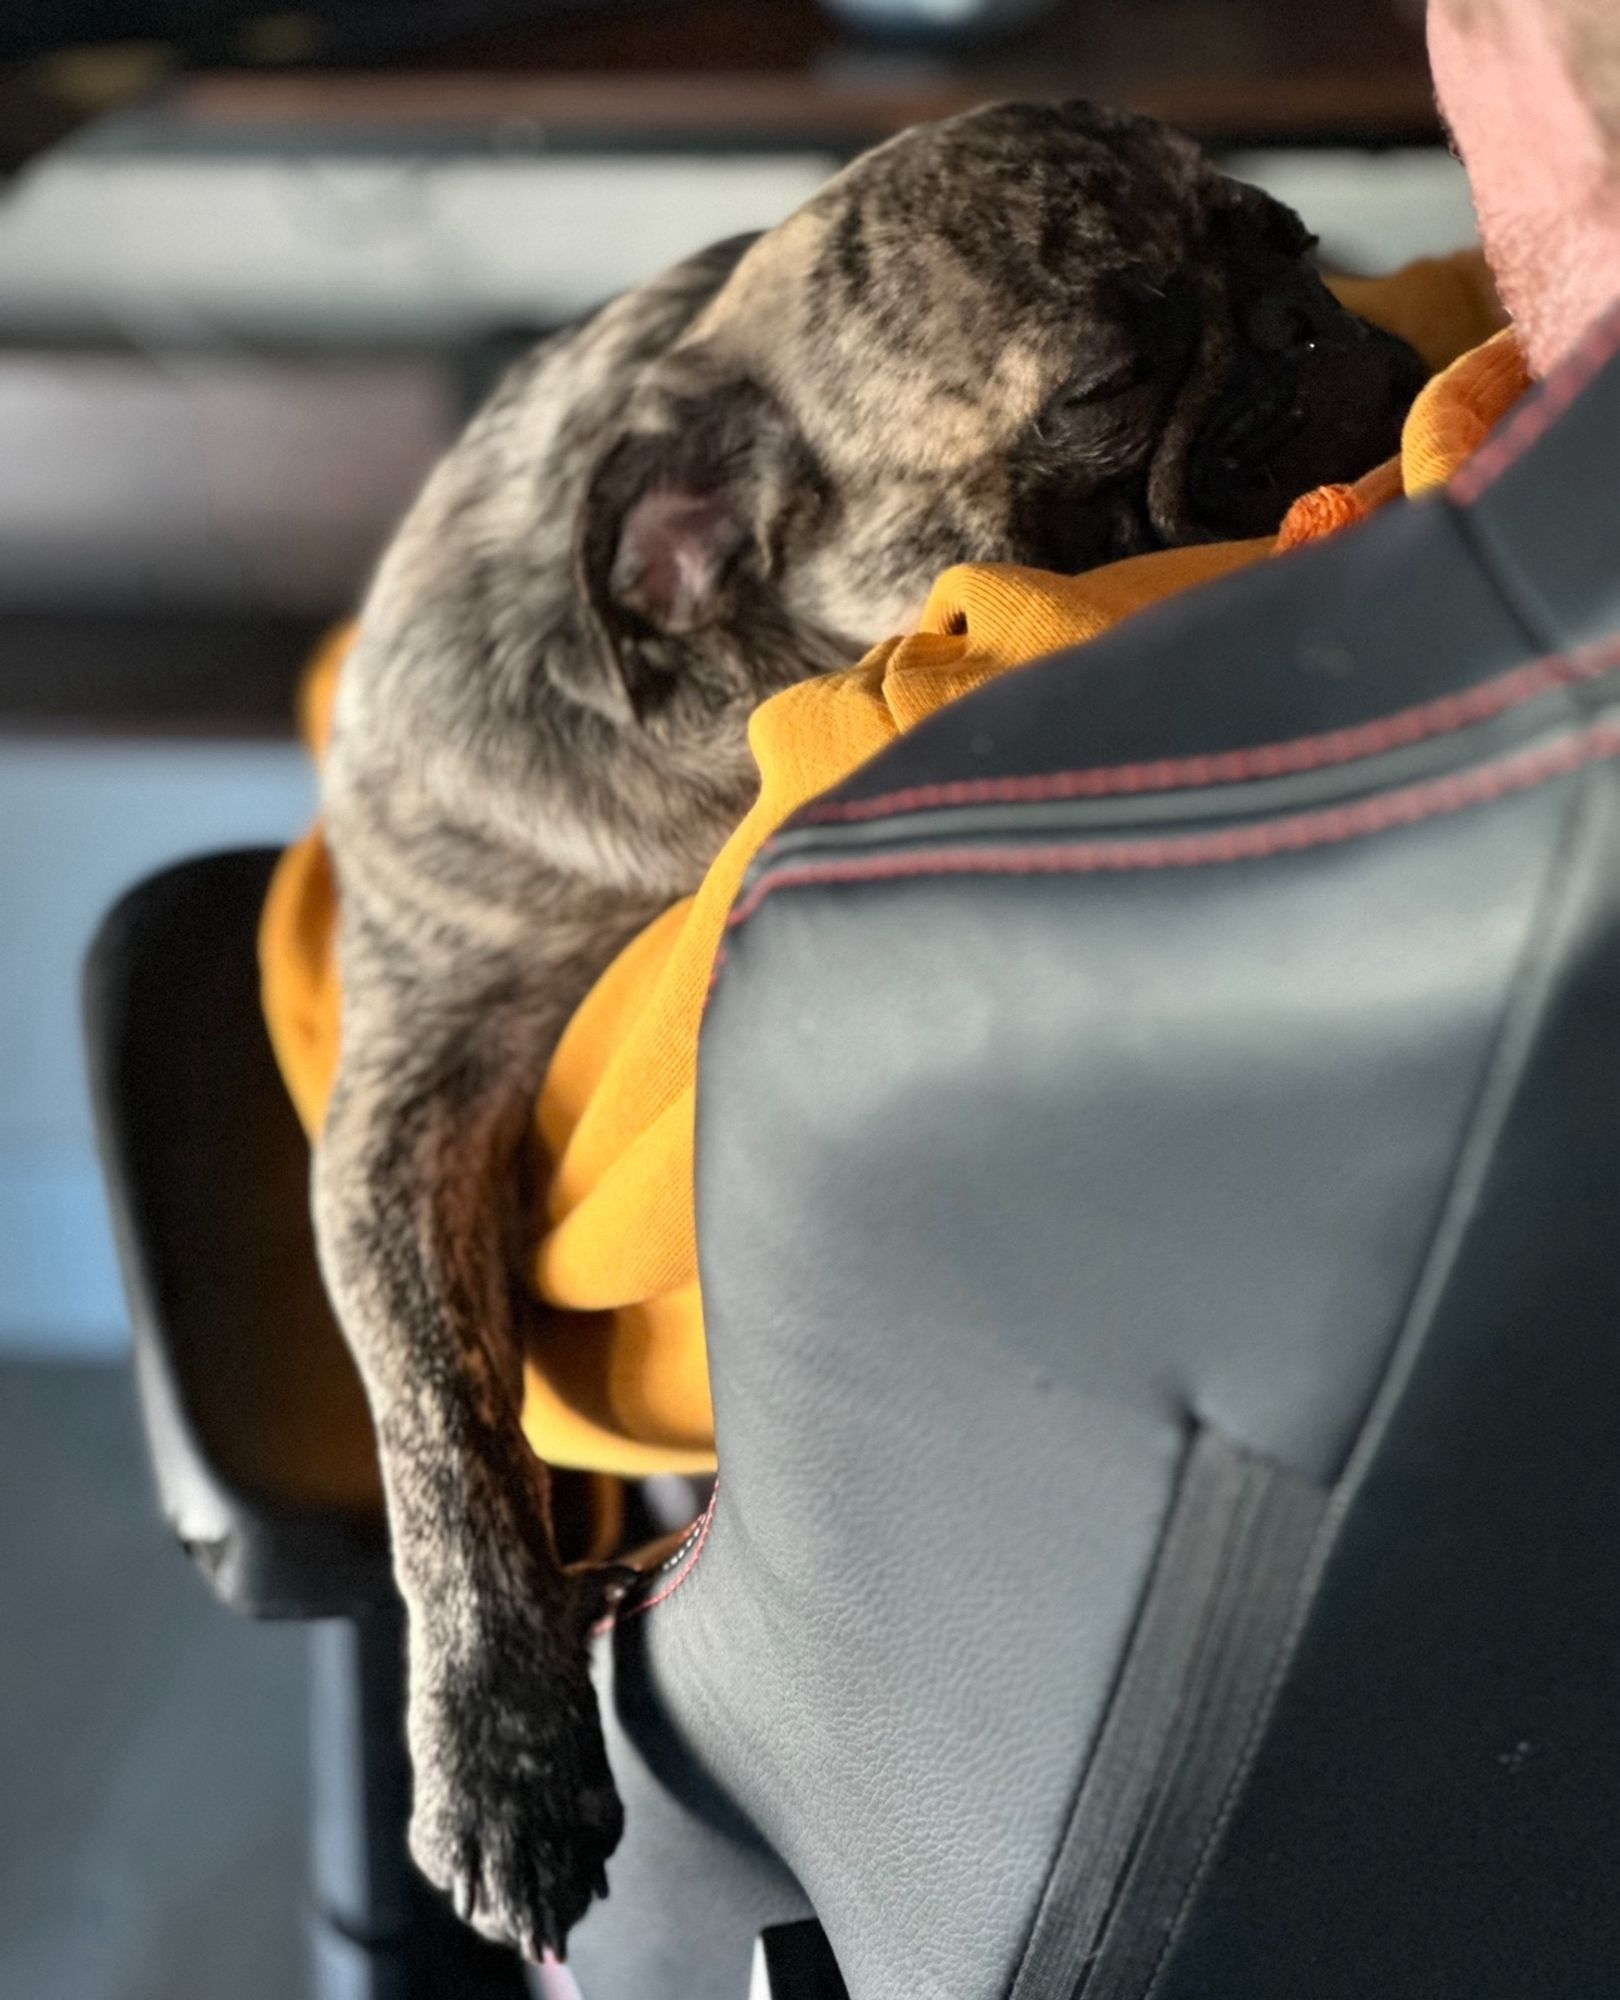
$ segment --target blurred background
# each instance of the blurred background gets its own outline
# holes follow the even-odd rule
[[[119,1287],[92,1144],[78,1036],[78,967],[96,920],[124,886],[181,854],[286,839],[310,818],[314,788],[291,723],[295,677],[323,626],[352,608],[394,519],[503,360],[524,343],[704,241],[777,220],[853,152],[902,126],[1000,96],[1089,96],[1172,119],[1302,210],[1340,267],[1377,270],[1469,240],[1465,186],[1438,133],[1413,0],[701,0],[338,0],[271,8],[245,0],[9,0],[0,23],[0,1989],[6,2000],[255,2000],[302,1991],[303,1642],[292,1632],[241,1628],[214,1608],[160,1530],[134,1430]]]

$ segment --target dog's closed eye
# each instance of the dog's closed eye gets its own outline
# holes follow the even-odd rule
[[[1066,383],[1048,403],[1047,412],[1056,415],[1075,412],[1110,401],[1141,385],[1152,374],[1151,357],[1140,352],[1122,357],[1086,372]]]
[[[1173,278],[1160,279],[1141,269],[1115,273],[1102,296],[1101,309],[1113,328],[1083,356],[1041,415],[1043,422],[1102,408],[1151,383],[1162,383],[1178,374],[1190,354],[1196,311],[1184,285]]]

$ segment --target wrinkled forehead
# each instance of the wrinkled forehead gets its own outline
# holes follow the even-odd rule
[[[895,237],[932,232],[952,241],[969,259],[996,251],[1009,260],[1028,259],[1056,283],[1082,276],[1089,261],[1114,259],[1150,246],[1155,236],[1180,233],[1198,212],[1205,189],[1219,178],[1192,140],[1152,121],[1076,102],[1058,105],[1002,104],[905,133],[857,160],[809,204]]]
[[[907,133],[859,159],[787,222],[758,240],[694,328],[692,336],[728,353],[786,402],[811,440],[830,460],[869,455],[874,428],[899,441],[921,469],[942,469],[986,454],[1033,415],[1082,349],[1127,341],[1132,298],[1155,290],[1200,253],[1205,217],[1223,183],[1189,140],[1143,121],[1081,107],[1006,106]]]

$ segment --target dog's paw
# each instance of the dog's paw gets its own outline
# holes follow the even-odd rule
[[[619,1842],[624,1817],[608,1766],[594,1693],[580,1648],[561,1657],[556,1636],[529,1626],[458,1660],[429,1659],[413,1677],[408,1726],[415,1778],[410,1850],[425,1876],[450,1897],[460,1916],[489,1938],[514,1944],[535,1960],[546,1950],[562,1956],[568,1935],[595,1897],[607,1895],[606,1862]]]

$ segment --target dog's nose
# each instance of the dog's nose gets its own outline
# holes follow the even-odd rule
[[[1244,316],[1245,330],[1250,344],[1258,352],[1275,355],[1309,353],[1317,348],[1320,330],[1316,319],[1306,307],[1295,300],[1270,293],[1251,303]]]

